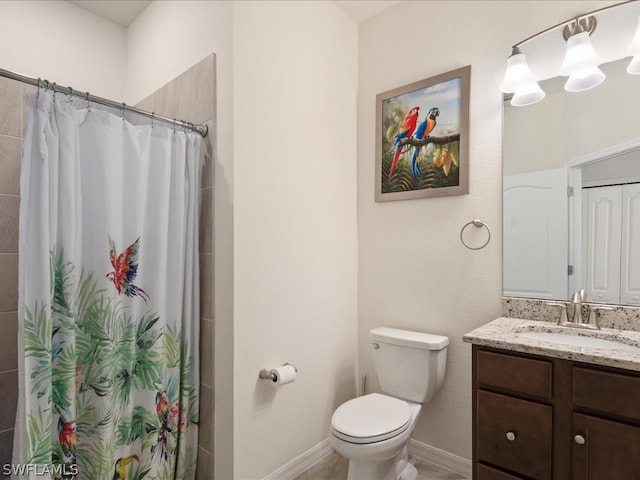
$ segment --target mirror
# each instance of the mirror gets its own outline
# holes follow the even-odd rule
[[[504,104],[503,173],[503,292],[505,296],[567,301],[572,293],[584,287],[589,302],[633,305],[640,305],[640,124],[638,120],[640,109],[640,76],[626,74],[627,58],[601,65],[607,79],[598,87],[580,93],[567,93],[563,87],[567,77],[555,77],[539,83],[548,96],[539,103],[524,107],[512,107],[506,98]]]

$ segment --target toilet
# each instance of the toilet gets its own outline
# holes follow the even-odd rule
[[[382,393],[373,393],[352,399],[339,406],[332,416],[329,441],[337,452],[349,460],[348,480],[415,480],[418,471],[408,461],[407,447],[423,404],[429,402],[439,390],[444,380],[446,363],[446,355],[449,337],[386,327],[381,327],[370,331],[370,336],[374,365]]]

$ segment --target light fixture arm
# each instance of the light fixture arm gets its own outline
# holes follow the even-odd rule
[[[548,32],[561,27],[566,27],[563,31],[563,37],[567,40],[572,35],[581,31],[588,31],[590,34],[595,28],[597,22],[594,15],[613,8],[629,3],[635,2],[639,0],[632,0],[608,6],[575,17],[569,20],[566,20],[530,36],[519,42],[513,45],[512,49],[518,48],[530,41]],[[567,37],[568,28],[572,28],[571,32]],[[584,30],[579,30],[579,28],[584,28]],[[569,26],[573,24],[573,28]],[[593,25],[591,27],[591,21]]]

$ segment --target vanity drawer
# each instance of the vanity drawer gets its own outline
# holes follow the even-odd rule
[[[479,385],[491,386],[521,393],[533,395],[549,399],[552,395],[552,363],[548,361],[528,358],[507,354],[478,350],[476,360],[477,364],[476,379]]]
[[[640,377],[629,375],[578,367],[573,367],[573,405],[579,406],[640,421],[640,405],[637,401],[640,397]]]
[[[484,465],[478,463],[477,476],[477,480],[524,480],[520,477],[517,477],[500,471]]]
[[[478,389],[477,394],[476,444],[478,460],[507,469],[537,480],[550,480],[552,469],[552,410],[550,406],[484,391]]]

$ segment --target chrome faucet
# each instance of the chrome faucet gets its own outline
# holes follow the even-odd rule
[[[592,305],[589,310],[588,322],[584,322],[582,311],[582,306],[586,299],[586,293],[584,289],[581,289],[572,295],[568,304],[564,302],[548,302],[547,305],[560,307],[560,317],[557,323],[560,326],[578,327],[592,329],[600,329],[597,317],[597,310],[612,310],[612,308],[602,306]],[[569,306],[573,306],[572,316],[569,318],[567,310]]]

